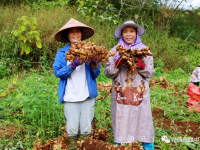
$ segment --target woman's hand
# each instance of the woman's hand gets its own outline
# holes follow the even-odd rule
[[[116,67],[120,66],[124,64],[123,60],[119,57],[115,63],[115,67]]]
[[[98,66],[100,61],[101,60],[95,59],[93,59],[90,64],[91,67],[94,68]]]
[[[143,70],[145,67],[145,63],[141,60],[143,59],[138,58],[137,67]]]
[[[71,68],[73,69],[77,69],[75,68],[80,65],[80,61],[79,58],[76,58],[71,64]]]

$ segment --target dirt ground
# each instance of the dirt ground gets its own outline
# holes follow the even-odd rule
[[[91,135],[83,141],[77,141],[77,149],[80,150],[142,150],[143,148],[136,142],[128,145],[124,145],[118,146],[107,142],[108,137],[112,136],[105,130],[107,129],[96,129],[96,124],[94,120],[93,125],[93,131]],[[182,135],[180,136],[190,136],[194,138],[199,137],[200,137],[200,131],[199,133],[200,124],[197,123],[193,121],[180,121],[175,119],[172,124],[172,120],[171,120],[165,116],[164,115],[164,110],[158,108],[154,108],[152,112],[154,122],[154,126],[159,128],[168,129],[172,128],[174,129]],[[47,141],[43,144],[42,143],[40,139],[37,139],[37,141],[33,148],[33,150],[48,150],[50,149],[57,150],[61,148],[63,150],[68,150],[67,145],[67,134],[64,126],[63,131],[63,135],[58,137],[58,138],[51,139]],[[13,126],[1,126],[0,129],[0,138],[5,137],[11,137],[15,136],[15,132],[21,130],[17,127]],[[151,82],[151,86],[156,86],[154,85],[160,84],[162,87],[164,89],[171,85],[167,82],[165,78],[159,78],[152,81]],[[112,84],[110,83],[107,84],[103,83],[102,84],[98,83],[98,88],[100,91],[103,90],[107,92],[110,92]],[[187,87],[184,87],[185,90],[182,91],[182,93],[175,94],[175,96],[180,96],[187,93],[186,92]],[[101,97],[96,100],[101,100],[101,102],[104,98],[105,97]],[[178,91],[178,87],[175,87],[175,91]],[[111,128],[112,128],[110,124],[109,126]]]
[[[143,149],[137,142],[130,145],[124,145],[118,146],[107,142],[108,136],[109,136],[106,130],[107,129],[100,129],[102,130],[96,129],[95,121],[93,124],[93,130],[92,135],[85,140],[83,141],[77,141],[77,149],[80,150],[132,150],[141,150]],[[156,126],[165,129],[170,129],[170,127],[176,128],[176,132],[181,132],[179,133],[183,136],[185,135],[190,136],[196,138],[196,137],[200,137],[200,133],[199,131],[200,125],[195,122],[191,121],[184,121],[174,120],[174,123],[171,122],[171,120],[164,116],[164,110],[157,108],[155,108],[152,112],[154,120],[155,121],[157,122]],[[64,131],[62,136],[59,136],[58,138],[47,140],[42,146],[42,144],[40,139],[38,139],[33,149],[36,150],[48,150],[50,149],[57,150],[60,148],[65,150],[69,150],[67,148],[67,135],[66,131]],[[0,138],[5,137],[11,137],[15,136],[15,132],[21,129],[17,128],[19,127],[11,126],[1,126],[0,129]],[[188,129],[191,132],[187,132]]]
[[[96,129],[95,121],[93,124],[93,130],[92,135],[85,140],[83,141],[77,141],[77,149],[80,150],[140,150],[144,149],[137,143],[134,143],[130,145],[125,145],[117,146],[107,142],[108,136],[111,136],[107,133],[106,129],[100,129],[102,130]],[[164,110],[157,108],[156,108],[152,111],[153,119],[154,117],[154,122],[156,122],[156,126],[164,129],[168,129],[173,128],[183,136],[187,135],[196,138],[196,137],[200,137],[200,133],[199,130],[200,126],[198,123],[191,121],[184,121],[174,120],[174,123],[171,122],[171,120],[164,116]],[[64,131],[62,136],[60,136],[57,138],[48,140],[42,145],[41,141],[42,140],[38,139],[33,149],[36,150],[48,150],[50,149],[57,150],[60,148],[65,150],[69,150],[67,148],[67,135],[66,131]],[[10,138],[8,137],[13,137],[15,136],[15,132],[21,130],[17,127],[13,126],[1,126],[0,129],[0,138],[5,137]]]
[[[158,109],[160,108],[155,108],[152,113],[154,120],[158,120],[157,123],[157,127],[159,127],[165,129],[169,129],[171,127],[175,128],[178,131],[176,132],[180,132],[183,137],[185,135],[190,136],[194,138],[199,137],[200,137],[200,130],[199,132],[200,125],[193,121],[184,121],[174,120],[174,123],[172,123],[170,119],[166,118],[164,115],[164,110]],[[189,131],[191,132],[186,132]]]
[[[107,130],[105,129],[95,129],[97,130],[93,130],[91,135],[86,138],[85,140],[81,141],[77,141],[77,150],[143,150],[143,149],[137,142],[127,145],[122,144],[121,146],[118,146],[107,142],[108,136]],[[33,148],[33,150],[51,150],[49,149],[57,150],[60,148],[63,150],[68,150],[67,145],[67,133],[64,129],[63,135],[58,137],[59,138],[52,139],[48,141],[46,141],[42,146],[41,140],[39,139],[37,139],[37,141]]]
[[[11,137],[15,135],[15,131],[19,130],[19,128],[14,126],[1,126],[0,129],[0,138],[5,137]]]

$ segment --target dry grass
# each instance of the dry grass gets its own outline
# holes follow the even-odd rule
[[[38,25],[38,31],[40,32],[42,41],[44,47],[42,49],[49,53],[50,58],[53,60],[56,51],[65,45],[65,44],[58,42],[54,39],[54,34],[72,17],[94,28],[95,32],[94,36],[87,40],[88,41],[95,42],[96,45],[102,45],[108,49],[110,49],[117,44],[118,40],[113,35],[114,30],[121,22],[114,24],[110,21],[97,19],[98,17],[94,20],[90,20],[89,16],[85,16],[80,15],[75,11],[70,8],[62,7],[56,6],[58,7],[44,8],[42,5],[40,9],[35,8],[27,5],[14,6],[0,6],[0,32],[3,36],[7,33],[9,33],[14,29],[16,20],[24,15],[30,17],[36,17]],[[143,24],[145,29],[146,29],[146,33],[141,37],[144,44],[151,47],[151,52],[153,53],[154,59],[158,58],[164,63],[164,67],[169,70],[173,70],[181,67],[186,71],[191,70],[190,61],[194,60],[193,56],[188,53],[189,44],[184,41],[169,37],[168,31],[162,31],[155,29],[153,24],[147,24],[141,20],[136,23]],[[189,61],[187,62],[184,61],[183,57],[188,57]],[[7,50],[14,49],[12,48],[4,48],[6,52]],[[159,66],[159,64],[155,64],[155,68]],[[193,48],[192,52],[193,51],[198,48]],[[7,40],[12,40],[11,38]],[[179,57],[176,55],[179,54]],[[6,39],[8,38],[6,35]],[[5,45],[4,43],[1,44]]]
[[[24,15],[30,17],[34,17],[37,19],[38,27],[38,31],[40,32],[42,39],[47,45],[52,44],[55,42],[54,38],[54,34],[72,17],[77,20],[86,24],[94,28],[95,29],[95,33],[93,37],[88,40],[93,41],[98,45],[102,44],[110,49],[110,48],[115,45],[109,45],[111,44],[107,41],[113,38],[113,42],[115,39],[113,35],[114,25],[113,28],[108,24],[102,23],[98,20],[94,21],[89,20],[85,17],[79,15],[74,11],[70,8],[60,7],[56,7],[49,9],[35,10],[32,9],[28,6],[21,6],[17,7],[9,6],[6,7],[0,6],[0,29],[5,30],[9,32],[14,29],[16,20]],[[116,42],[112,43],[115,44]]]

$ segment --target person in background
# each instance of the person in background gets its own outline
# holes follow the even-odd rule
[[[68,137],[68,149],[73,150],[77,148],[77,140],[81,140],[85,138],[89,134],[91,133],[92,127],[92,123],[94,115],[95,98],[98,94],[97,89],[96,79],[100,73],[100,66],[98,61],[94,60],[90,63],[85,63],[81,65],[78,57],[72,62],[70,62],[65,59],[66,55],[66,52],[68,52],[70,47],[75,46],[79,40],[84,40],[90,38],[94,33],[94,29],[72,18],[55,34],[55,39],[60,42],[70,43],[64,47],[57,51],[57,52],[53,66],[54,72],[56,77],[60,78],[58,93],[59,98],[58,103],[63,104],[64,108],[64,115],[66,120]],[[78,132],[80,128],[80,133]]]
[[[190,79],[190,82],[196,85],[197,86],[199,86],[200,78],[200,65],[197,66],[197,67],[193,72]]]
[[[111,99],[111,109],[112,123],[114,136],[114,140],[118,146],[122,143],[133,143],[137,141],[142,142],[143,148],[146,150],[154,150],[154,131],[152,115],[151,107],[150,103],[149,84],[149,80],[154,74],[153,57],[151,56],[144,57],[143,59],[138,58],[137,65],[137,70],[135,74],[131,74],[127,75],[127,69],[128,69],[125,65],[118,52],[115,56],[109,58],[108,62],[106,63],[104,72],[107,77],[113,79]],[[140,50],[147,47],[142,43],[140,36],[145,33],[144,28],[133,21],[127,21],[117,27],[114,32],[115,37],[119,39],[118,44],[111,49],[111,53],[112,52],[116,51],[116,47],[120,44],[124,47],[132,50],[136,48]],[[119,83],[120,88],[116,88],[115,83]],[[143,92],[138,91],[142,84]],[[120,92],[124,94],[122,98]],[[132,82],[128,84],[126,81]],[[120,90],[114,90],[114,88]],[[141,101],[138,103],[136,102]]]

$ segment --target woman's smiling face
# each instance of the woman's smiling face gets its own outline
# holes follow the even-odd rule
[[[129,45],[132,44],[130,45],[134,44],[135,40],[137,36],[137,32],[135,28],[133,27],[128,26],[130,27],[125,27],[122,31],[122,37],[125,43]]]
[[[68,35],[67,35],[71,44],[77,44],[78,41],[81,40],[82,34],[80,28],[76,27],[72,28],[68,31]]]

